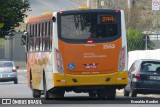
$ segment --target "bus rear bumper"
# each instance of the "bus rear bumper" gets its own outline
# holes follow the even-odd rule
[[[120,89],[124,87],[128,82],[128,71],[124,71],[120,72],[117,72],[109,74],[105,74],[89,75],[78,75],[64,74],[54,73],[53,76],[54,87],[60,87],[81,86],[109,86],[113,85],[117,87],[116,88]]]

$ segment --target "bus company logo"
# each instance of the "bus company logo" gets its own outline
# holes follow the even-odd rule
[[[104,44],[103,47],[103,49],[114,49],[115,48],[115,44]]]
[[[69,69],[71,70],[75,69],[75,64],[73,63],[69,63],[68,66]]]
[[[2,99],[2,104],[11,104],[11,99]]]

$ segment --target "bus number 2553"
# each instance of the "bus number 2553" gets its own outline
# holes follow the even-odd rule
[[[103,49],[114,49],[115,48],[115,44],[104,44],[103,47]]]

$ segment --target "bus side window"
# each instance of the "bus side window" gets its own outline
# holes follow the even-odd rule
[[[40,51],[40,42],[41,38],[40,40],[41,34],[41,24],[39,22],[38,27],[39,25],[38,30],[38,45],[37,43],[38,47],[38,51]]]
[[[29,50],[29,42],[30,30],[30,24],[27,24],[27,29],[26,30],[28,33],[26,37],[26,47],[28,53]]]
[[[49,42],[50,40],[49,48],[51,52],[52,49],[52,42],[53,34],[52,36],[53,32],[53,25],[52,23],[51,25],[52,21],[49,21],[49,26],[48,24],[49,28],[49,33],[48,31],[49,35]]]
[[[29,42],[29,48],[30,52],[32,52],[34,47],[33,48],[34,44],[34,38],[33,31],[34,33],[33,29],[33,27],[34,29],[33,24],[30,25],[30,29]]]
[[[39,23],[35,24],[37,25],[36,30],[35,45],[35,51],[39,51]]]
[[[48,51],[48,42],[49,44],[48,37],[49,37],[48,34],[48,24],[49,23],[45,22],[45,38],[44,36],[45,40],[45,44],[44,42],[45,46],[44,44],[45,51]]]
[[[42,29],[43,31],[42,23],[40,23],[40,51],[42,51],[42,42],[43,44],[42,40],[43,33]]]

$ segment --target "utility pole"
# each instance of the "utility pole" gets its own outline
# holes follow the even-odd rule
[[[119,5],[119,0],[112,0],[113,7],[114,9],[118,9]]]
[[[96,0],[96,8],[100,8],[100,0]]]
[[[90,0],[87,0],[87,7],[90,7]]]
[[[131,0],[128,0],[128,25],[130,24],[130,20],[131,12],[130,14],[131,6]]]
[[[145,50],[147,50],[147,43],[148,45],[147,41],[148,43],[148,38],[146,34],[145,37]]]
[[[129,9],[135,6],[136,4],[136,0],[128,0],[128,7]]]

